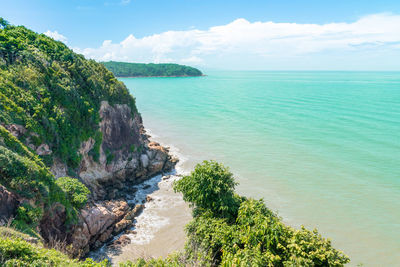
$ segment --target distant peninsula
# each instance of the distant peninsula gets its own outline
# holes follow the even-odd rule
[[[120,62],[111,61],[107,62],[100,62],[117,77],[185,77],[202,76],[203,74],[201,71],[195,68],[188,66],[170,63],[157,64],[151,63],[147,64],[143,63],[136,63]]]

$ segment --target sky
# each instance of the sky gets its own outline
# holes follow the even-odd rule
[[[44,33],[53,38],[64,42],[75,51],[99,61],[155,62],[153,63],[172,62],[200,67],[202,69],[267,70],[400,70],[400,0],[394,0],[317,0],[270,1],[266,0],[232,0],[228,1],[216,0],[67,0],[63,1],[45,0],[0,0],[0,16],[15,25],[23,25],[39,33]]]

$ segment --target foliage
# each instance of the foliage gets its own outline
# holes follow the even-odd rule
[[[182,254],[178,253],[175,253],[170,255],[164,259],[160,258],[156,259],[145,260],[141,258],[137,259],[138,260],[131,262],[133,261],[121,262],[118,267],[173,267],[190,266],[194,266],[191,262],[187,262],[185,258]]]
[[[70,201],[74,208],[79,209],[83,207],[86,203],[88,199],[88,196],[90,193],[89,189],[77,179],[69,177],[61,177],[56,180],[56,184],[65,192],[69,201]]]
[[[76,210],[61,187],[56,183],[53,175],[38,156],[33,153],[15,137],[8,132],[4,127],[0,125],[0,183],[9,190],[24,198],[31,200],[32,204],[25,204],[19,207],[17,211],[17,215],[12,224],[21,231],[35,235],[36,227],[42,216],[45,208],[49,208],[54,203],[61,203],[66,209],[68,222],[73,222],[76,218]]]
[[[67,164],[69,174],[74,174],[81,160],[81,156],[78,151],[82,142],[92,138],[96,141],[90,153],[94,160],[98,160],[102,136],[99,130],[99,111],[102,101],[107,101],[111,104],[128,104],[133,115],[137,112],[134,99],[123,84],[116,79],[103,65],[92,60],[87,60],[81,55],[75,53],[65,45],[43,34],[38,34],[22,26],[13,26],[0,17],[0,184],[21,197],[29,200],[30,205],[24,205],[19,208],[13,225],[20,230],[34,235],[39,221],[45,210],[58,202],[64,206],[67,214],[67,224],[73,223],[76,219],[77,210],[86,203],[89,192],[85,186],[77,180],[62,178],[57,182],[47,166],[52,166],[54,156]],[[51,155],[39,156],[32,152],[32,148],[28,148],[27,143],[37,146],[47,144],[52,151]],[[25,129],[16,139],[4,126],[13,124],[21,126]]]
[[[183,193],[183,199],[188,202],[194,209],[194,215],[200,214],[205,211],[211,211],[214,217],[229,218],[235,218],[240,202],[240,198],[234,194],[234,189],[236,184],[232,174],[229,169],[214,161],[204,161],[202,164],[198,164],[190,175],[184,177],[176,182],[173,189]]]
[[[36,225],[39,221],[42,215],[42,210],[38,207],[33,207],[29,204],[27,203],[23,203],[25,204],[20,205],[17,210],[16,220],[25,222],[27,224],[34,224]]]
[[[44,266],[56,266],[91,267],[107,267],[109,262],[105,261],[98,263],[90,259],[83,261],[69,259],[65,254],[53,249],[46,249],[36,244],[32,244],[18,237],[0,237],[0,266]]]
[[[222,165],[212,161],[206,161],[196,166],[193,172],[176,183],[175,190],[182,192],[184,200],[189,202],[196,209],[200,208],[201,212],[194,213],[194,218],[186,227],[188,238],[186,246],[186,258],[203,266],[211,266],[215,265],[228,266],[343,266],[349,262],[349,258],[339,251],[332,247],[330,240],[322,238],[316,230],[310,231],[303,227],[297,230],[283,224],[278,216],[266,207],[263,200],[258,200],[234,197],[233,189],[235,184],[231,173]],[[229,210],[231,212],[220,212]],[[233,221],[231,216],[235,216]]]
[[[103,65],[92,60],[87,60],[81,55],[75,53],[61,42],[52,39],[43,34],[38,34],[21,26],[16,27],[8,24],[5,20],[1,18],[0,37],[0,124],[19,124],[27,128],[27,133],[22,138],[36,139],[36,144],[47,143],[55,155],[70,166],[76,168],[81,160],[78,151],[81,142],[93,137],[96,141],[101,141],[98,135],[99,109],[102,101],[107,101],[111,103],[127,104],[131,109],[132,113],[137,112],[134,100],[124,85],[115,78]],[[94,154],[98,154],[99,144],[96,144]]]
[[[198,76],[202,76],[202,72],[195,68],[187,66],[175,64],[155,64],[151,63],[149,64],[139,63],[135,63],[119,62],[111,61],[109,62],[103,62],[106,68],[112,72],[118,77],[167,77],[173,77]]]

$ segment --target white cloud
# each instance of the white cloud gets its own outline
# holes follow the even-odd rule
[[[121,4],[124,5],[126,5],[130,3],[132,1],[130,0],[121,0]]]
[[[68,42],[67,41],[67,38],[61,34],[56,31],[52,31],[48,30],[49,31],[44,32],[44,34],[54,39],[55,40],[60,41],[64,43]]]
[[[365,16],[352,23],[309,24],[262,22],[250,22],[242,18],[225,25],[212,27],[207,30],[192,29],[184,31],[169,31],[138,38],[131,34],[125,39],[119,43],[114,43],[110,40],[105,40],[99,48],[74,49],[90,58],[101,60],[116,60],[136,62],[168,62],[189,63],[214,67],[225,67],[240,68],[240,66],[253,65],[261,67],[273,63],[279,63],[283,60],[289,64],[301,58],[317,62],[317,55],[323,54],[327,60],[331,54],[332,58],[338,55],[370,53],[370,51],[387,51],[386,55],[392,51],[400,57],[399,49],[400,39],[400,15],[385,13]],[[294,60],[286,60],[290,57]]]

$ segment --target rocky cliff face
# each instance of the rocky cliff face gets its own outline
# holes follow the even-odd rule
[[[161,146],[157,143],[149,141],[149,136],[145,133],[140,115],[136,114],[132,117],[130,109],[127,105],[119,105],[111,106],[108,102],[102,101],[100,111],[100,130],[103,136],[100,148],[100,155],[98,161],[94,160],[90,153],[95,143],[95,139],[91,138],[81,144],[80,153],[82,157],[81,163],[77,173],[82,180],[92,190],[92,198],[95,200],[114,199],[124,195],[124,191],[128,184],[136,184],[152,176],[165,171],[171,170],[177,161],[168,154],[169,150]],[[51,171],[57,177],[66,176],[68,167],[55,158]]]
[[[41,223],[41,234],[46,241],[63,240],[72,245],[72,254],[76,256],[83,255],[92,248],[96,248],[116,234],[132,225],[132,221],[137,212],[131,210],[124,198],[133,184],[139,183],[155,175],[172,169],[177,160],[171,157],[167,148],[162,147],[158,143],[149,141],[149,136],[145,133],[139,113],[132,117],[130,109],[127,105],[119,105],[111,106],[108,102],[102,101],[100,111],[100,128],[103,137],[98,162],[89,154],[96,142],[91,138],[81,144],[80,153],[82,157],[81,163],[77,173],[82,181],[89,187],[92,193],[91,204],[81,210],[77,224],[71,229],[65,228],[65,211],[62,206],[55,205],[47,211]],[[51,170],[56,177],[66,176],[68,167],[59,160],[55,159]]]
[[[79,152],[81,156],[80,166],[74,171],[84,184],[91,190],[90,203],[80,211],[77,222],[73,226],[67,224],[65,207],[57,203],[46,211],[40,223],[40,232],[45,241],[49,243],[62,241],[72,245],[71,254],[77,256],[82,256],[92,248],[96,248],[113,236],[131,225],[134,218],[133,213],[124,198],[127,194],[132,194],[132,186],[141,182],[157,174],[172,170],[177,160],[169,155],[168,149],[155,142],[151,142],[143,127],[141,118],[138,113],[133,116],[129,106],[125,104],[118,104],[111,106],[107,101],[103,101],[99,112],[101,119],[99,129],[102,134],[102,141],[99,152],[99,156],[96,161],[91,153],[95,145],[95,141],[92,137],[82,143]],[[8,191],[4,187],[0,187],[0,218],[4,221],[13,216],[20,201],[17,196]],[[30,138],[36,134],[31,132],[28,138],[23,139],[25,144],[39,155],[51,155],[52,152],[48,144],[33,145]],[[50,169],[56,178],[68,175],[69,167],[55,156]],[[26,135],[27,131],[23,126],[15,124],[4,125],[16,138]]]

